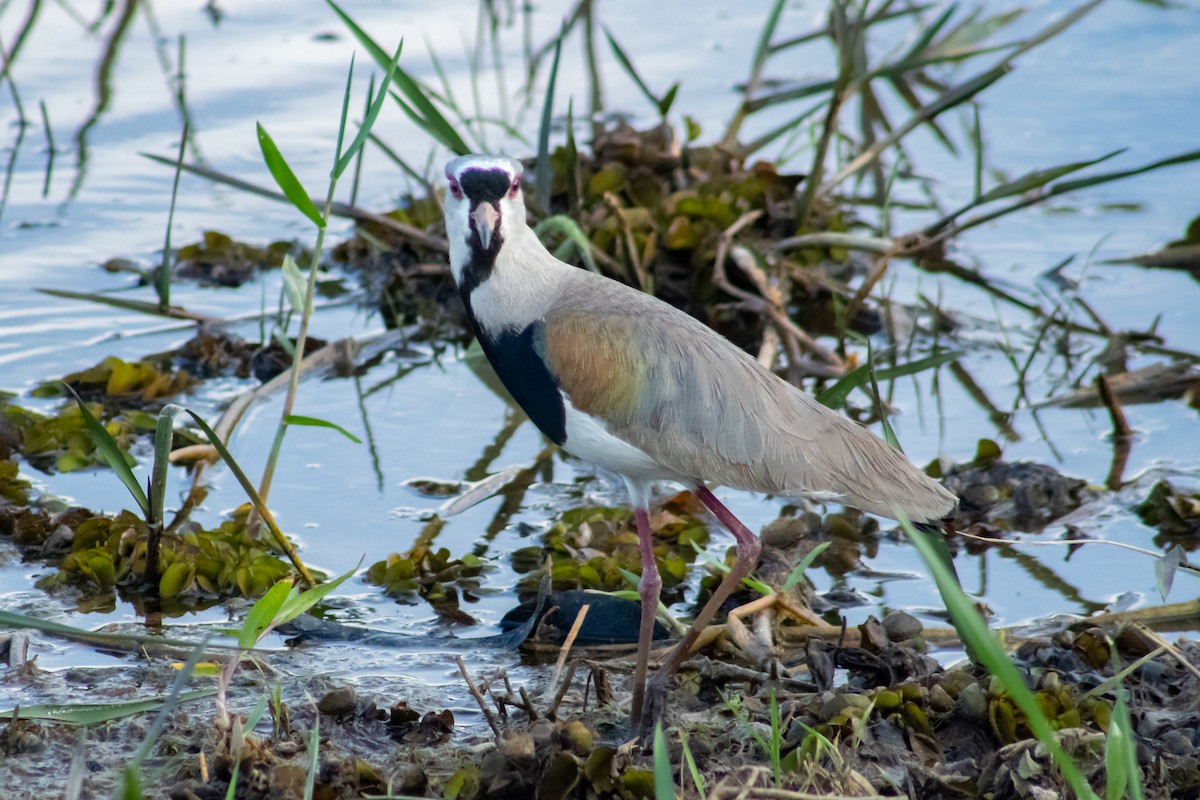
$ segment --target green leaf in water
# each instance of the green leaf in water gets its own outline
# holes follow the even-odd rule
[[[89,725],[107,722],[159,709],[167,702],[168,696],[164,695],[145,699],[104,703],[60,704],[39,704],[19,707],[19,718],[74,725]],[[183,693],[178,697],[178,701],[183,702],[212,696],[217,693],[215,689],[204,689]],[[0,711],[0,718],[12,719],[15,710]]]
[[[108,431],[96,418],[84,402],[69,384],[63,383],[77,403],[91,437],[106,461],[130,491],[145,518],[149,518],[151,510],[148,499],[141,485],[126,461],[126,457]]]
[[[287,415],[284,419],[285,423],[289,425],[294,425],[326,428],[334,430],[340,433],[348,439],[357,444],[362,444],[360,439],[338,424],[318,418],[298,415]]]
[[[259,144],[266,164],[277,184],[291,203],[319,229],[323,229],[326,223],[310,196],[304,188],[261,123],[256,123]]]

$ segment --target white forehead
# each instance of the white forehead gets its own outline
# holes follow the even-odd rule
[[[523,168],[519,161],[507,156],[495,154],[469,154],[452,160],[446,165],[445,174],[449,177],[459,177],[468,169],[479,169],[483,170],[500,169],[514,176],[522,176]]]

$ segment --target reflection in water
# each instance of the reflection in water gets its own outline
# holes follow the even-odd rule
[[[84,182],[87,170],[88,148],[87,138],[91,130],[99,121],[109,107],[113,94],[111,84],[112,75],[116,66],[118,54],[138,9],[139,0],[125,0],[121,7],[113,28],[104,43],[101,60],[97,66],[95,77],[95,104],[85,121],[79,128],[74,137],[76,153],[76,174],[68,195],[68,202],[76,197]]]

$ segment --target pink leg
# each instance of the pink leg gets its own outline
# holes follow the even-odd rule
[[[641,718],[642,725],[640,732],[645,735],[659,715],[665,695],[667,682],[687,657],[699,634],[711,621],[725,601],[756,565],[761,549],[761,544],[757,537],[743,524],[705,486],[700,486],[693,491],[701,501],[734,536],[737,543],[737,553],[735,562],[699,613],[685,637],[671,652],[667,660],[654,675],[650,682],[646,700],[646,709]]]
[[[639,587],[641,606],[641,618],[633,692],[632,721],[635,728],[639,725],[644,701],[648,668],[656,615],[662,583],[654,555],[652,531],[647,508],[640,506],[634,508],[641,554],[642,571]]]

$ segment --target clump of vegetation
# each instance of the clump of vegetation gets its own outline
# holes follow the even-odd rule
[[[630,575],[641,574],[640,551],[632,514],[626,507],[583,507],[566,510],[543,535],[543,545],[518,549],[511,556],[515,571],[524,574],[517,587],[519,597],[528,598],[538,592],[547,556],[551,561],[552,588],[557,591],[587,589],[611,592],[629,588]],[[681,586],[686,579],[689,565],[695,560],[697,549],[708,543],[709,533],[706,523],[695,515],[695,510],[685,496],[678,496],[655,510],[652,520],[655,532],[655,553],[667,598],[678,597]]]
[[[1200,493],[1189,493],[1180,491],[1164,480],[1156,483],[1145,500],[1136,507],[1136,512],[1144,523],[1158,529],[1161,537],[1183,545],[1188,550],[1195,549],[1200,541]]]
[[[482,584],[480,577],[488,565],[486,561],[473,554],[468,553],[460,558],[452,558],[449,549],[419,545],[406,553],[392,553],[386,559],[372,564],[364,574],[368,583],[381,587],[386,595],[397,599],[422,598],[437,608],[457,599],[452,593],[456,588],[468,597],[479,590]]]

